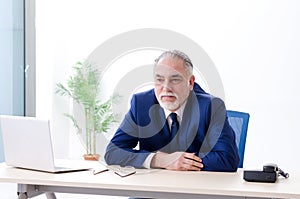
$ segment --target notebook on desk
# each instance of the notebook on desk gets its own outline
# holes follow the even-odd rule
[[[64,160],[60,160],[59,165],[57,165],[57,160],[54,159],[53,149],[51,137],[50,126],[49,120],[45,120],[39,119],[33,117],[13,116],[8,116],[0,115],[0,126],[2,134],[5,161],[7,165],[22,168],[42,171],[54,173],[69,172],[74,171],[78,171],[90,169],[87,165],[82,164],[78,164],[80,161]]]

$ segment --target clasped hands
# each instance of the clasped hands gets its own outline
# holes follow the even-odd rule
[[[153,157],[152,161],[151,162],[151,167],[154,168],[162,168],[170,170],[187,171],[199,171],[203,168],[202,159],[197,156],[193,153],[182,152],[178,152],[170,153],[170,154],[158,151]]]

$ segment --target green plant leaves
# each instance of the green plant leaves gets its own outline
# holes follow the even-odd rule
[[[91,140],[96,139],[95,137],[90,137],[92,136],[91,132],[107,132],[109,128],[112,123],[116,122],[116,116],[112,110],[113,103],[120,97],[118,96],[112,96],[107,100],[103,102],[99,100],[100,86],[100,72],[91,64],[86,61],[81,62],[77,62],[73,67],[74,75],[69,77],[65,86],[61,83],[57,83],[55,93],[64,96],[71,98],[79,104],[83,106],[85,114],[85,123],[86,143],[87,153],[89,154],[93,153],[88,149],[91,149]],[[67,114],[65,113],[64,115],[71,120],[78,133],[82,133],[82,128],[78,124],[78,123],[73,115]],[[95,140],[92,142],[95,143]]]

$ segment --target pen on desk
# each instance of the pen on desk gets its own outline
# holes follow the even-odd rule
[[[93,173],[93,175],[96,175],[104,172],[109,171],[109,169],[95,170],[94,168]]]

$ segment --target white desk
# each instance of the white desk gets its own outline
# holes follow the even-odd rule
[[[48,198],[55,198],[55,194],[48,194],[53,192],[70,193],[77,193],[107,195],[141,197],[188,199],[195,198],[199,199],[216,198],[237,198],[246,197],[285,198],[300,198],[300,173],[290,173],[290,179],[279,178],[278,183],[253,183],[245,182],[242,177],[243,175],[242,169],[235,173],[203,172],[181,172],[162,170],[137,170],[137,174],[123,178],[119,177],[111,171],[105,172],[94,176],[91,171],[87,171],[58,174],[52,174],[8,167],[3,162],[0,166],[0,182],[13,183],[18,183],[18,192],[25,193],[30,197],[43,193],[47,193]],[[25,194],[21,194],[19,198],[27,198]]]

